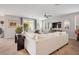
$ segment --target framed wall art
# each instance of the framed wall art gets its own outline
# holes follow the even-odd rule
[[[17,24],[17,21],[15,20],[8,20],[8,27],[11,28],[15,28]]]

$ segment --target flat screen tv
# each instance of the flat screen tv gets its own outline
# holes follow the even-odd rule
[[[52,23],[52,28],[61,28],[61,22],[54,22],[56,23]]]

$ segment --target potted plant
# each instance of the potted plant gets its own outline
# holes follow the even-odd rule
[[[18,26],[15,30],[17,34],[20,34],[22,31],[22,27]]]
[[[77,41],[79,41],[79,29],[76,30],[77,37]]]
[[[15,43],[16,43],[19,41],[17,40],[21,38],[18,36],[21,36],[22,30],[22,26],[17,26],[15,30],[16,34],[15,35]]]

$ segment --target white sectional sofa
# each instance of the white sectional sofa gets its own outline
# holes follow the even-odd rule
[[[55,32],[53,33],[41,34],[31,33],[27,33],[25,34],[26,36],[25,42],[24,46],[25,44],[25,49],[30,53],[28,54],[37,55],[47,55],[53,52],[63,46],[68,43],[68,34],[65,32]]]

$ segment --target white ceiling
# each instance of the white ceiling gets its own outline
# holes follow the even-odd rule
[[[9,4],[2,4],[4,5],[0,5],[0,15],[6,15],[6,14],[10,15],[14,15],[27,17],[34,18],[42,20],[44,17],[43,17],[45,12],[50,15],[55,16],[63,15],[71,13],[78,12],[79,10],[79,4],[13,4],[15,5]]]

